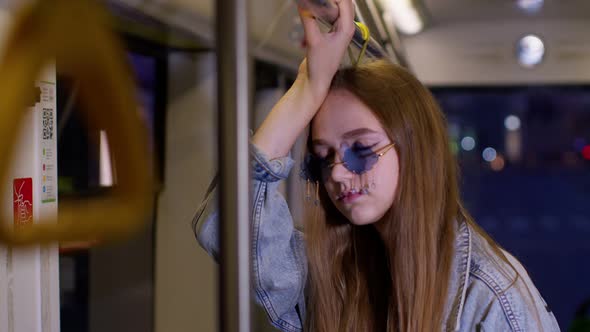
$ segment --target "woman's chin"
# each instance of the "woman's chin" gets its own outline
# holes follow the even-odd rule
[[[364,215],[356,215],[354,214],[348,217],[348,219],[351,224],[358,226],[369,225],[374,223],[380,219],[375,217]]]
[[[370,211],[358,209],[354,209],[351,211],[347,211],[349,212],[345,215],[351,224],[359,226],[375,224],[382,220],[385,215],[387,211],[380,213],[378,211],[372,210]]]

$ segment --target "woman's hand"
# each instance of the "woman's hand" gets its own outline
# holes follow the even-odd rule
[[[337,70],[350,43],[355,31],[354,16],[354,6],[351,0],[334,0],[339,10],[339,17],[334,23],[331,31],[327,33],[322,33],[316,20],[310,12],[299,8],[299,12],[305,33],[305,43],[307,47],[306,59],[304,59],[300,66],[296,84],[302,84],[306,90],[306,95],[309,95],[319,107],[327,95],[333,77]]]

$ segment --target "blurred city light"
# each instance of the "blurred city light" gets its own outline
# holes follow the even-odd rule
[[[497,154],[496,150],[494,148],[488,147],[483,151],[482,155],[483,159],[488,162],[491,162],[496,158]]]
[[[512,162],[515,163],[521,160],[522,156],[523,145],[522,138],[522,131],[518,130],[508,130],[505,134],[505,138],[504,147],[507,159]]]
[[[492,169],[493,170],[498,172],[504,169],[505,165],[505,161],[503,157],[502,156],[498,156],[491,161],[490,165]]]
[[[521,123],[520,119],[518,116],[512,115],[510,115],[506,117],[504,123],[506,129],[513,131],[520,129]]]
[[[461,141],[461,147],[466,151],[470,151],[474,149],[476,144],[475,139],[469,136],[465,136]]]

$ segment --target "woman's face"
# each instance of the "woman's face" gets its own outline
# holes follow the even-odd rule
[[[352,223],[356,225],[367,225],[379,221],[393,204],[399,176],[399,165],[398,156],[395,148],[386,149],[392,143],[386,134],[377,118],[364,103],[351,93],[343,89],[331,91],[318,112],[312,121],[312,153],[321,158],[326,158],[330,162],[340,163],[344,155],[364,156],[380,149],[385,148],[386,153],[377,160],[370,170],[360,175],[352,172],[342,164],[337,164],[330,168],[325,168],[324,184],[330,199],[340,212]],[[368,192],[357,194],[348,194],[354,189],[359,190],[368,185]]]

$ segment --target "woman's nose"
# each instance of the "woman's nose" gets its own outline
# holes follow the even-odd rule
[[[353,174],[346,168],[344,164],[341,160],[339,156],[338,156],[337,160],[335,157],[334,163],[330,169],[328,170],[330,179],[334,181],[335,182],[342,182],[350,180]]]

